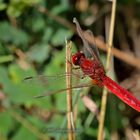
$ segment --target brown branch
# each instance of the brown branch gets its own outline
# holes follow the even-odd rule
[[[111,17],[110,26],[109,33],[108,42],[107,46],[108,45],[107,57],[106,64],[107,74],[109,71],[111,56],[111,52],[113,48],[112,44],[113,45],[114,30],[115,22],[116,4],[116,0],[113,0],[112,3]],[[99,120],[98,136],[98,140],[103,140],[104,138],[103,139],[104,135],[103,137],[104,133],[104,123],[105,119],[106,111],[107,98],[108,92],[106,88],[104,87],[103,91],[102,94],[103,92],[101,103],[101,108]]]
[[[47,15],[57,22],[66,27],[74,31],[75,33],[76,31],[75,26],[67,20],[66,19],[56,15],[54,15],[51,13],[45,8],[40,6],[39,8],[38,6],[38,12],[39,10],[42,14],[43,13]]]

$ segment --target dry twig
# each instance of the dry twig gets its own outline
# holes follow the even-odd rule
[[[70,62],[71,54],[71,50],[72,44],[70,41],[68,44],[66,40],[66,74],[67,72],[68,76],[66,76],[67,92],[67,110],[68,114],[67,112],[68,129],[68,140],[74,140],[74,131],[71,130],[74,130],[73,116],[72,107],[72,78],[71,80],[72,67]]]
[[[106,69],[109,70],[111,55],[112,44],[113,40],[114,28],[115,18],[116,4],[116,0],[113,0],[112,3],[112,7],[111,20],[109,33],[108,46],[107,60],[106,65]],[[103,91],[101,106],[101,108],[99,122],[98,138],[98,140],[103,140],[103,133],[104,125],[105,115],[106,109],[107,97],[107,93],[108,93],[106,88],[104,88]]]

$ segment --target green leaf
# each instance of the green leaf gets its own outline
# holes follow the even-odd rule
[[[21,1],[17,0],[11,0],[10,3],[7,8],[7,14],[11,17],[19,17],[24,11],[25,13],[25,9],[30,6],[34,6],[33,5],[38,3],[42,1],[40,0],[19,0]]]
[[[10,115],[8,111],[4,111],[6,112],[1,112],[0,115],[0,131],[1,135],[7,136],[8,132],[9,134],[9,129],[12,127],[13,119]]]
[[[31,47],[33,48],[28,52],[28,58],[33,61],[35,61],[39,63],[43,63],[41,62],[45,61],[45,58],[46,60],[48,56],[49,57],[50,50],[50,46],[46,44],[42,43],[43,44],[39,43],[41,44],[37,44]]]
[[[66,100],[67,102],[66,97],[66,90],[64,93],[58,94],[55,95],[55,98],[56,102],[55,100],[56,109],[58,109],[60,111],[66,112],[67,108],[67,104]]]
[[[44,42],[48,43],[49,39],[50,41],[52,37],[53,29],[51,27],[47,27],[44,32],[44,34],[42,40]]]
[[[15,135],[11,140],[17,140],[21,139],[21,140],[26,137],[26,140],[37,140],[37,136],[34,135],[36,134],[31,133],[29,130],[24,127],[21,127],[17,132]]]
[[[67,38],[67,39],[71,37],[73,33],[71,31],[64,29],[58,29],[55,33],[53,37],[52,35],[52,40],[51,40],[53,45],[55,46],[62,45],[65,43],[65,38]]]
[[[17,6],[17,10],[14,5],[9,5],[7,9],[7,14],[11,17],[17,17],[21,15],[22,11],[24,8],[24,6],[22,5],[19,7],[20,6],[16,5]]]
[[[37,4],[42,1],[40,0],[21,0],[22,2],[27,4],[30,5]],[[16,1],[18,0],[14,0]]]
[[[22,30],[16,28],[12,26],[7,22],[4,22],[0,23],[0,39],[2,42],[6,42],[6,43],[10,42],[11,44],[11,42],[15,44],[16,45],[27,45],[29,40],[29,36]]]
[[[37,17],[39,18],[34,17],[33,20],[32,28],[34,32],[38,32],[42,30],[44,30],[45,26],[45,22],[43,18],[40,16]],[[35,24],[34,22],[35,20]]]
[[[66,10],[68,8],[64,5],[58,5],[54,7],[51,11],[54,15],[57,15],[62,12]]]
[[[119,101],[119,99],[113,95],[111,94],[110,96],[109,94],[107,107],[107,111],[106,115],[107,113],[106,119],[107,117],[106,122],[107,126],[110,131],[112,131],[112,132],[117,130],[123,127],[122,124],[122,116],[118,109]]]
[[[59,51],[54,53],[53,56],[51,63],[50,63],[47,65],[46,66],[44,71],[44,75],[53,75],[61,73],[65,73],[65,57],[66,59],[65,54],[65,50],[60,51],[62,52]]]
[[[17,84],[22,82],[25,77],[28,77],[36,74],[35,70],[32,69],[34,68],[29,68],[26,70],[22,69],[19,65],[15,64],[12,64],[10,65],[8,71],[9,69],[9,74],[11,78],[12,82]]]
[[[5,10],[7,6],[8,5],[2,2],[0,2],[0,11],[4,10],[4,8]]]
[[[3,63],[8,62],[13,60],[15,58],[11,55],[8,55],[4,56],[0,56],[0,63]]]
[[[97,133],[99,133],[96,131],[99,131],[95,128],[91,128],[91,127],[87,129],[86,128],[85,132],[87,135],[95,138],[97,137]]]
[[[27,74],[24,70],[24,72],[18,67],[13,65],[9,68],[12,79],[10,79],[9,74],[4,67],[0,67],[0,71],[1,75],[0,77],[0,81],[3,87],[3,92],[6,93],[8,102],[12,102],[16,104],[25,104],[25,106],[31,106],[33,104],[37,104],[39,105],[41,101],[40,102],[36,102],[39,100],[35,100],[33,97],[39,94],[44,93],[46,89],[42,86],[30,86],[30,84],[26,84],[24,83],[22,78],[26,78],[24,76],[28,75]],[[34,73],[30,74],[33,75],[33,74]]]

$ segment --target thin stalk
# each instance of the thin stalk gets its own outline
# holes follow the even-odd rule
[[[116,0],[112,0],[112,5],[111,20],[109,34],[108,45],[108,49],[107,58],[106,67],[108,73],[108,71],[110,66],[111,52],[113,39],[114,29],[115,18],[116,4]],[[107,96],[108,93],[106,88],[104,88],[103,91],[103,93],[101,105],[101,109],[99,121],[99,125],[98,136],[98,140],[103,140],[103,132],[104,126],[105,114],[106,110]]]
[[[72,43],[70,41],[69,44],[66,40],[66,74],[67,72],[68,76],[66,76],[66,86],[68,90],[67,91],[67,113],[68,111],[67,116],[68,125],[67,123],[68,132],[68,140],[74,140],[74,134],[73,132],[75,131],[71,131],[74,129],[73,117],[72,106],[72,87],[71,89],[72,85],[72,79],[71,75],[72,71],[72,66],[70,62],[71,54]]]

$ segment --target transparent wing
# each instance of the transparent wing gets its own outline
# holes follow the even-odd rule
[[[83,78],[83,74],[79,72],[80,73],[75,73],[77,72],[70,74],[65,73],[63,74],[57,74],[52,76],[48,76],[40,75],[32,77],[33,76],[24,78],[24,80],[23,80],[25,84],[27,84],[31,86],[43,86],[44,90],[43,92],[39,93],[39,95],[35,95],[35,97],[42,97],[52,95],[52,94],[65,92],[66,90],[73,89],[71,90],[80,88],[93,86],[93,84],[89,78],[88,76],[84,75],[84,76]],[[72,84],[70,88],[66,88],[66,77],[69,77],[67,76],[71,76],[72,82]]]
[[[74,18],[73,21],[76,25],[77,31],[83,42],[84,46],[84,50],[86,53],[87,51],[89,55],[86,57],[93,57],[95,60],[100,61],[99,56],[99,52],[96,46],[97,45],[94,45],[89,42],[88,41],[85,37],[84,34],[86,34],[90,36],[94,39],[94,37],[91,31],[89,30],[88,30],[83,33],[82,29],[81,29],[80,25],[77,20],[78,19]]]
[[[55,82],[59,81],[60,83],[60,80],[65,80],[66,76],[70,76],[70,74],[63,73],[65,74],[58,74],[54,75],[50,76],[52,75],[46,75],[48,76],[42,75],[32,76],[24,78],[23,82],[24,80],[24,84],[25,83],[32,85],[37,85],[38,84],[43,86],[47,86],[51,85]]]
[[[88,30],[87,31],[86,29],[85,34],[87,34],[92,38],[94,39],[95,44],[90,44],[92,43],[88,42],[90,49],[91,47],[92,55],[94,53],[97,58],[96,59],[100,60],[100,57],[98,49],[96,45],[95,39],[93,34],[92,31]],[[86,48],[86,47],[85,46],[85,48]]]
[[[35,96],[35,98],[40,98],[52,95],[54,94],[66,92],[66,91],[71,89],[74,90],[87,87],[92,87],[94,85],[93,82],[89,81],[88,83],[84,84],[79,84],[75,86],[73,86],[69,88],[64,88],[54,91],[56,90],[48,92],[47,92],[40,95]]]
[[[74,70],[75,72],[70,73],[72,74],[64,73],[53,75],[46,75],[48,76],[44,75],[40,75],[34,76],[25,77],[23,80],[23,82],[28,84],[31,85],[39,85],[37,84],[44,86],[50,86],[56,83],[61,83],[63,81],[65,84],[66,77],[70,77],[69,76],[73,79],[82,79],[83,77],[83,72],[81,72],[80,68],[78,71]]]

